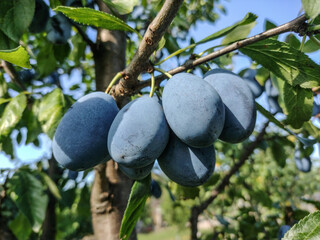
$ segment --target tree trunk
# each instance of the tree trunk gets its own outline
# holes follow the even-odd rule
[[[96,240],[119,240],[119,233],[122,219],[127,203],[132,184],[132,180],[128,178],[118,170],[117,165],[113,160],[109,160],[106,164],[101,164],[95,167],[95,177],[91,194],[91,209],[93,229]],[[97,91],[105,91],[108,85],[114,76],[125,68],[126,36],[124,32],[116,31],[110,31],[103,29],[98,29],[96,47],[94,54],[96,81],[96,87]],[[106,6],[102,1],[98,1],[99,9],[102,11],[109,12]],[[135,233],[133,235],[131,239],[136,239]],[[117,104],[120,106],[123,104],[118,102]]]

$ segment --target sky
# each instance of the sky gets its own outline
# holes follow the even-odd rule
[[[225,0],[221,0],[221,2],[225,7],[227,11],[226,15],[221,14],[219,19],[213,24],[209,24],[205,22],[201,22],[191,29],[190,33],[196,41],[198,41],[215,32],[229,26],[242,19],[248,12],[252,12],[258,16],[257,24],[253,29],[249,36],[251,36],[263,32],[265,20],[269,20],[277,25],[280,25],[289,21],[297,17],[301,8],[301,0]],[[31,145],[24,146],[23,144],[16,147],[15,150],[17,157],[24,163],[34,163],[40,160],[41,158],[50,156],[50,151],[51,142],[44,134],[40,138],[40,144],[41,148],[36,149]],[[234,64],[234,71],[238,72],[242,69],[250,66],[250,60],[246,57],[241,56],[235,57]],[[9,161],[3,153],[0,153],[0,168],[13,168],[17,167],[16,163]],[[208,43],[197,47],[195,52],[200,52],[203,50],[208,48],[213,43]],[[310,56],[317,62],[320,62],[320,56],[314,54]]]

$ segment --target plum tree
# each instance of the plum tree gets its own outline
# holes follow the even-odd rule
[[[50,16],[49,12],[49,8],[47,4],[42,0],[36,0],[35,3],[35,13],[32,20],[31,24],[29,26],[29,31],[32,33],[39,33],[44,31],[45,29]]]
[[[71,106],[71,107],[62,118],[56,130],[52,143],[53,153],[57,161],[63,166],[72,170],[82,170],[90,168],[102,162],[109,160],[110,157],[108,153],[107,144],[107,137],[111,124],[119,110],[113,98],[109,95],[102,92],[93,92],[81,98]]]
[[[223,128],[225,116],[224,110],[224,106],[218,93],[209,84],[199,77],[192,74],[184,73],[180,73],[173,76],[166,84],[163,91],[162,102],[165,115],[169,125],[172,130],[182,141],[191,146],[196,147],[206,147],[214,143],[214,142],[219,136]]]
[[[203,148],[197,148],[191,147],[186,144],[179,139],[173,132],[171,132],[168,144],[164,151],[158,159],[159,166],[169,179],[181,185],[193,187],[201,185],[207,181],[213,173],[215,166],[215,150],[213,145]]]
[[[252,69],[248,69],[244,72],[243,77],[244,81],[245,80],[252,92],[255,98],[256,98],[260,97],[264,90],[264,89],[258,82],[255,78],[256,74],[256,70]]]
[[[71,25],[68,20],[63,14],[59,13],[50,18],[48,23],[46,27],[47,37],[47,39],[51,42],[55,44],[65,44],[71,36]]]
[[[169,129],[161,105],[155,99],[145,95],[132,101],[123,107],[117,115],[112,124],[108,136],[108,148],[112,159],[126,167],[139,168],[149,165],[154,162],[156,158],[158,158],[166,146],[169,138]]]
[[[204,79],[206,81],[213,86],[220,96],[225,106],[225,121],[223,129],[219,138],[220,139],[226,142],[233,143],[237,143],[242,141],[249,137],[253,131],[255,125],[256,115],[256,109],[255,100],[253,95],[248,85],[242,78],[227,70],[217,69],[213,69],[205,74]]]
[[[152,162],[152,163],[146,166],[139,168],[132,168],[126,167],[121,164],[118,164],[120,170],[128,177],[134,180],[141,180],[148,176],[150,174],[154,164],[154,162]]]
[[[78,177],[78,171],[76,171],[68,170],[68,178],[74,180]]]

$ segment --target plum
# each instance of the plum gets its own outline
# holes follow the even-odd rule
[[[264,89],[258,82],[255,78],[256,72],[257,71],[253,69],[250,69],[246,70],[243,76],[243,78],[246,82],[251,90],[255,98],[256,98],[260,97],[264,90]]]
[[[68,172],[68,178],[74,180],[78,177],[78,171],[74,171],[70,170]]]
[[[173,76],[166,84],[163,91],[162,102],[165,115],[169,125],[173,132],[185,143],[193,147],[206,147],[212,145],[219,136],[223,128],[225,116],[224,111],[224,105],[219,95],[210,84],[195,75],[187,73],[180,73]]]
[[[315,116],[319,114],[320,112],[320,104],[317,103],[319,102],[314,99],[313,103],[312,116]]]
[[[62,118],[56,130],[53,140],[52,146],[55,159],[63,166],[74,171],[87,169],[110,159],[107,147],[107,136],[112,122],[119,111],[115,101],[111,96],[102,92],[95,92],[84,96],[74,103]]]
[[[312,164],[311,160],[309,156],[302,157],[301,151],[298,149],[296,149],[295,152],[294,156],[295,160],[295,164],[298,170],[306,173],[311,171]]]
[[[265,83],[265,87],[267,98],[268,103],[270,108],[270,111],[272,114],[281,113],[283,112],[278,102],[279,94],[279,92],[277,88],[273,86],[271,79],[268,79]]]
[[[171,132],[168,144],[164,151],[158,159],[159,166],[169,179],[181,185],[186,186],[193,187],[201,185],[207,181],[211,176],[214,170],[215,166],[215,150],[213,145],[203,148],[197,148],[191,147],[186,144],[179,139],[173,132]]]
[[[50,18],[46,28],[47,34],[47,39],[51,42],[55,44],[65,44],[71,36],[71,25],[68,19],[61,13],[59,13]]]
[[[273,86],[271,79],[269,79],[271,78],[267,79],[265,83],[265,87],[266,95],[269,97],[277,97],[279,96],[279,92],[277,88]]]
[[[242,78],[228,70],[215,69],[206,73],[204,79],[206,81],[212,85],[221,97],[222,101],[225,106],[225,121],[223,129],[219,138],[220,139],[226,142],[233,143],[237,143],[241,142],[250,136],[254,129],[256,118],[256,108],[255,99],[248,85]]]
[[[128,177],[134,180],[141,180],[148,176],[150,174],[154,164],[154,162],[152,162],[152,163],[144,167],[138,168],[129,168],[122,165],[123,164],[118,164],[120,170]]]
[[[35,13],[32,20],[31,24],[29,26],[29,31],[32,33],[39,33],[44,31],[46,27],[46,25],[48,21],[50,16],[49,9],[48,5],[42,0],[36,0],[35,3]]]
[[[169,129],[161,105],[153,98],[145,95],[132,101],[126,105],[120,110],[110,128],[108,136],[108,147],[111,157],[118,163],[130,168],[140,168],[148,165],[155,161],[156,158],[160,156],[167,144],[169,136]]]
[[[159,198],[161,197],[162,193],[161,187],[160,186],[158,182],[153,179],[152,178],[151,185],[151,190],[150,188],[151,195],[158,199]]]
[[[269,97],[268,95],[267,101],[269,105],[270,109],[270,111],[272,114],[281,113],[283,112],[278,102],[278,97]]]
[[[291,227],[288,225],[282,225],[279,230],[278,235],[278,240],[281,240],[284,236],[286,232],[290,230]]]

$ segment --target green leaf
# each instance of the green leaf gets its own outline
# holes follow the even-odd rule
[[[235,28],[232,32],[228,33],[222,41],[222,45],[227,45],[231,43],[239,40],[242,39],[246,38],[249,34],[254,26],[255,26],[257,22],[255,21],[253,22],[245,25],[241,25]]]
[[[76,8],[70,7],[60,6],[56,8],[53,10],[60,12],[64,14],[69,18],[77,22],[82,24],[89,25],[110,30],[119,30],[133,32],[137,33],[140,37],[140,34],[120,19],[110,14],[99,11],[89,8]]]
[[[0,3],[0,30],[16,43],[18,43],[22,35],[28,28],[31,22],[34,15],[35,7],[35,0],[2,0]]]
[[[31,67],[29,59],[30,58],[27,52],[24,47],[20,46],[16,48],[11,50],[0,50],[0,59],[4,60],[11,63],[21,67],[28,68],[30,69]]]
[[[190,45],[184,48],[180,49],[169,55],[169,56],[162,60],[158,63],[155,65],[158,65],[162,63],[168,59],[181,53],[187,50],[195,47],[200,44],[206,43],[207,42],[212,41],[219,38],[224,36],[231,32],[238,27],[241,26],[253,23],[256,20],[257,16],[252,13],[248,13],[243,19],[230,26],[212,34],[196,43]]]
[[[8,87],[4,77],[2,73],[0,71],[0,98],[6,97],[5,96],[8,90]]]
[[[308,17],[313,19],[317,17],[320,13],[320,1],[316,0],[302,0],[302,6],[305,11],[305,12]]]
[[[32,233],[32,229],[30,224],[27,218],[20,212],[19,212],[15,219],[9,223],[9,227],[10,229],[14,234],[18,240],[28,240],[31,233]]]
[[[239,49],[243,53],[275,74],[275,75],[284,80],[289,84],[293,86],[299,85],[304,88],[310,88],[315,87],[320,85],[320,66],[311,60],[308,56],[296,49],[290,46],[289,44],[272,39],[266,39]]]
[[[310,39],[303,45],[302,51],[306,53],[311,53],[319,50],[320,48],[320,46]],[[320,39],[320,35],[318,35],[313,37],[317,38],[319,41]]]
[[[42,48],[37,56],[37,65],[39,72],[39,77],[43,77],[48,75],[51,73],[56,69],[57,65],[57,61],[54,54],[53,48],[53,44],[49,43],[44,47]]]
[[[20,45],[16,42],[15,42],[12,40],[0,30],[0,49],[2,50],[6,50],[13,49],[19,46]]]
[[[297,37],[293,34],[288,34],[285,40],[285,42],[286,42],[292,47],[296,49],[299,49],[301,44]],[[305,52],[304,50],[303,52]]]
[[[43,191],[43,186],[41,182],[31,173],[27,171],[23,170],[18,170],[9,181],[10,196],[17,206],[22,213],[26,216],[30,223],[34,232],[39,232],[44,219],[48,201],[48,197]]]
[[[38,112],[38,119],[42,126],[42,130],[51,138],[53,138],[56,129],[63,115],[65,106],[65,102],[63,93],[62,93],[61,89],[57,88],[48,94],[43,97],[40,102]]]
[[[312,91],[308,89],[304,89],[298,86],[293,87],[285,82],[283,91],[284,95],[283,98],[286,109],[288,113],[286,121],[285,119],[286,124],[290,124],[292,127],[297,129],[301,127],[302,127],[303,123],[309,121],[312,115],[313,101],[313,95]]]
[[[272,22],[268,20],[266,20],[265,23],[265,31],[272,29],[278,26]]]
[[[259,104],[256,101],[256,106],[258,111],[263,115],[271,122],[275,124],[277,126],[284,130],[290,134],[295,136],[298,140],[306,146],[311,146],[318,142],[317,141],[316,139],[310,139],[304,138],[296,134],[289,129],[287,128],[278,120],[269,112],[265,109]]]
[[[287,232],[282,240],[316,240],[320,239],[320,211],[313,212],[315,213],[310,214],[304,218],[296,224]]]
[[[42,172],[40,173],[42,177],[44,182],[52,194],[54,196],[58,199],[59,199],[60,201],[61,197],[58,187],[57,189],[57,185],[55,183],[46,173]]]
[[[107,6],[112,8],[116,10],[120,15],[124,15],[132,12],[134,7],[139,4],[139,1],[137,0],[103,0],[106,4]]]
[[[21,93],[20,94],[13,98],[11,100],[7,106],[6,106],[4,111],[0,120],[0,137],[5,137],[9,135],[16,125],[20,120],[25,109],[27,104],[27,99],[25,95]]]
[[[130,196],[129,197],[128,204],[123,217],[120,230],[120,239],[122,240],[126,240],[130,238],[131,233],[143,210],[145,203],[147,199],[150,195],[151,181],[151,175],[140,181],[135,181],[135,182],[131,190]]]

